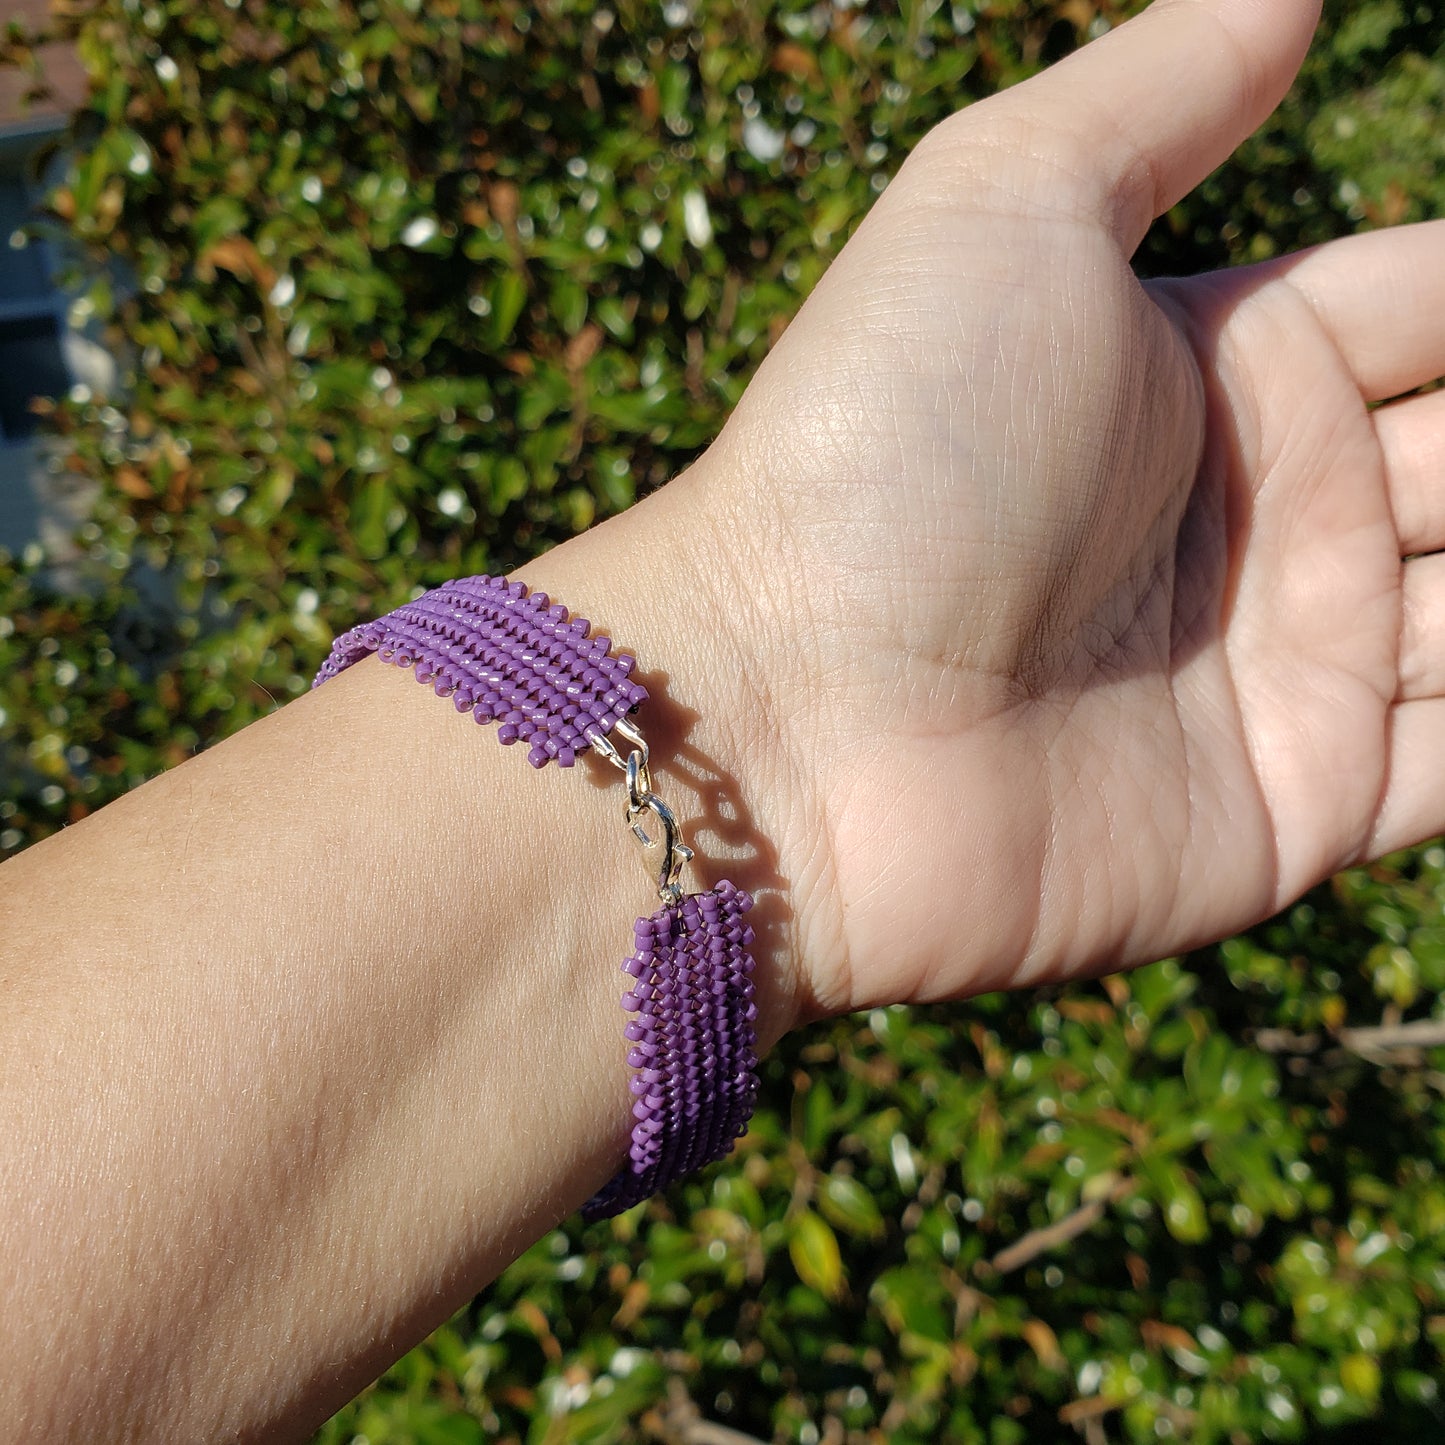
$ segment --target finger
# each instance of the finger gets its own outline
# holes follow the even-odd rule
[[[1399,660],[1399,697],[1407,700],[1445,696],[1445,554],[1415,558],[1405,565],[1402,591],[1403,613]]]
[[[1277,262],[1265,263],[1304,295],[1327,330],[1368,401],[1397,396],[1445,374],[1445,330],[1440,319],[1445,309],[1445,221],[1433,221],[1346,237]]]
[[[1445,390],[1383,406],[1373,413],[1373,420],[1386,471],[1390,504],[1403,554],[1445,550]]]
[[[1429,839],[1445,829],[1445,767],[1441,767],[1440,740],[1445,734],[1445,698],[1438,697],[1403,703],[1391,711],[1387,774],[1373,833],[1360,860],[1376,857]]]
[[[1268,116],[1286,92],[1303,57],[1318,19],[1319,0],[1156,0],[1140,16],[1081,49],[1056,66],[962,116],[961,121],[999,122],[1018,148],[1018,125],[1026,126],[1042,196],[1100,219],[1132,253],[1153,219],[1172,206],[1227,157]]]

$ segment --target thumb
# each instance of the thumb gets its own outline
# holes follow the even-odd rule
[[[1101,222],[1131,254],[1154,218],[1181,199],[1261,124],[1284,96],[1304,56],[1318,19],[1320,0],[1156,0],[1140,16],[1081,49],[1046,72],[957,117],[959,138],[983,126],[1002,139],[1024,137],[1039,194],[1028,198]]]

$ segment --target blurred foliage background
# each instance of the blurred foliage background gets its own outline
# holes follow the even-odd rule
[[[92,498],[70,551],[0,560],[0,854],[19,850],[303,690],[336,632],[456,573],[505,570],[664,482],[707,444],[773,339],[917,138],[942,116],[1055,60],[1140,7],[1101,0],[602,0],[66,0],[50,31],[79,45],[94,91],[61,145],[58,181],[33,226],[72,258],[73,317],[119,358],[123,384],[113,397],[77,389],[48,409],[57,471]],[[1411,1442],[1442,1437],[1445,1359],[1445,850],[1436,845],[1336,878],[1283,916],[1214,950],[1072,989],[843,1019],[786,1042],[767,1063],[764,1104],[733,1160],[614,1222],[559,1229],[320,1433],[322,1442],[622,1441],[977,1442]],[[1291,98],[1239,156],[1154,227],[1138,259],[1146,273],[1202,270],[1445,210],[1445,31],[1435,5],[1335,0]],[[9,28],[3,62],[34,69],[33,37]]]

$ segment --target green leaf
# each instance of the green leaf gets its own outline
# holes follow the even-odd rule
[[[889,1328],[899,1335],[912,1335],[922,1339],[941,1342],[952,1338],[953,1316],[948,1296],[938,1270],[915,1265],[905,1265],[885,1272],[876,1279],[869,1293],[870,1299],[880,1310]]]
[[[805,1099],[803,1113],[803,1143],[806,1153],[811,1157],[817,1157],[823,1154],[833,1129],[834,1101],[832,1093],[825,1081],[821,1078],[813,1080]]]
[[[526,467],[517,457],[505,456],[497,460],[493,476],[490,499],[491,508],[494,514],[500,514],[512,503],[524,496],[528,489],[529,479]]]
[[[492,286],[489,338],[491,345],[500,347],[510,341],[517,322],[526,304],[528,292],[525,279],[518,271],[508,270],[499,276]]]
[[[634,337],[634,330],[632,318],[628,308],[617,297],[602,297],[597,301],[594,309],[598,320],[607,331],[617,340],[625,345],[631,345]]]
[[[818,1215],[808,1209],[799,1212],[791,1222],[789,1236],[789,1251],[795,1270],[804,1284],[831,1300],[841,1297],[844,1280],[842,1261],[837,1239],[829,1225]]]
[[[365,482],[350,513],[349,520],[352,536],[357,548],[364,556],[375,558],[382,556],[387,548],[389,534],[386,525],[391,499],[391,487],[384,476],[373,476]]]
[[[886,1232],[883,1217],[871,1194],[855,1177],[829,1173],[820,1183],[817,1193],[817,1201],[820,1211],[831,1223],[849,1234],[866,1239],[878,1239]]]
[[[1345,1356],[1340,1363],[1340,1378],[1342,1386],[1352,1395],[1357,1396],[1372,1404],[1378,1399],[1382,1382],[1381,1370],[1377,1361],[1370,1356],[1362,1353],[1353,1353]]]
[[[552,281],[550,311],[565,334],[571,336],[580,331],[586,320],[588,309],[588,295],[584,286],[572,276],[559,276]]]
[[[664,66],[658,78],[658,93],[662,112],[665,117],[675,120],[681,118],[687,109],[691,80],[689,70],[682,65],[673,63]]]
[[[1198,1243],[1208,1237],[1209,1227],[1207,1212],[1201,1195],[1179,1166],[1170,1161],[1154,1160],[1148,1170],[1158,1189],[1158,1201],[1166,1228],[1173,1237],[1183,1243]]]
[[[517,423],[525,431],[531,431],[556,411],[569,409],[572,398],[571,384],[565,372],[554,366],[538,367],[522,397],[517,409]]]

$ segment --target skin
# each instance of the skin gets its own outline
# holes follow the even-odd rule
[[[1144,15],[1035,80],[955,117],[918,147],[786,333],[706,458],[654,498],[521,571],[635,649],[658,696],[644,712],[659,789],[677,808],[700,855],[692,887],[725,875],[756,891],[762,1045],[802,1021],[880,1003],[929,1001],[1098,973],[1229,935],[1345,865],[1445,828],[1445,774],[1430,747],[1445,718],[1445,574],[1432,550],[1445,546],[1445,402],[1436,394],[1391,402],[1444,371],[1445,229],[1432,225],[1364,236],[1254,269],[1140,286],[1128,260],[1147,224],[1225,157],[1283,95],[1317,19],[1311,0],[1157,0]],[[606,765],[533,774],[401,671],[370,661],[0,869],[2,1137],[0,1141],[0,1426],[13,1439],[300,1439],[605,1181],[623,1155],[628,1120],[615,960],[635,914],[652,908]]]

